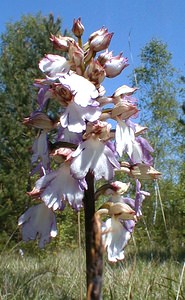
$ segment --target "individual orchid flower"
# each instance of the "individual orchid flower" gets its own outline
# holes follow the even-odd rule
[[[111,200],[113,202],[119,202],[120,198],[121,195],[125,193],[129,189],[130,185],[130,181],[129,183],[125,183],[120,181],[113,181],[115,182],[111,182],[110,186],[111,186],[109,190],[107,190],[105,194],[108,195],[112,195]],[[119,198],[113,197],[114,195],[119,197]]]
[[[137,124],[134,123],[129,120],[125,121],[130,129],[130,133],[132,137],[133,148],[133,152],[130,158],[131,158],[132,162],[135,163],[143,163],[151,165],[153,161],[151,154],[154,150],[153,149],[147,140],[140,136],[138,136],[138,130],[137,132],[135,131],[139,129],[138,128]],[[135,152],[138,151],[139,153],[139,158],[137,158],[137,152],[135,155],[134,150]],[[140,129],[140,132],[144,131],[142,130],[144,129]]]
[[[82,201],[84,194],[84,188],[87,185],[81,180],[77,180],[72,177],[70,170],[70,161],[65,161],[57,171],[53,171],[42,177],[36,182],[34,189],[30,192],[28,194],[33,197],[40,197],[48,208],[53,208],[53,210],[59,209],[63,209],[65,206],[67,200],[70,206],[76,210],[80,210],[82,207]]]
[[[114,202],[122,202],[122,194],[124,194],[128,189],[130,185],[130,183],[124,183],[120,181],[113,181],[115,182],[107,183],[103,185],[99,188],[98,189],[95,194],[95,198],[97,199],[100,195],[109,196],[111,195],[111,198],[109,198],[109,201]]]
[[[48,93],[50,93],[50,98],[53,99],[57,100],[57,102],[59,102],[62,107],[67,107],[70,102],[74,100],[75,93],[69,88],[69,86],[64,85],[60,83],[54,83],[49,90]]]
[[[73,159],[71,165],[71,172],[75,178],[80,179],[84,179],[89,170],[94,173],[95,179],[98,180],[103,177],[108,180],[112,179],[114,175],[114,168],[119,168],[119,163],[116,159],[113,152],[104,142],[100,141],[99,136],[101,130],[98,134],[92,133],[85,141],[81,143],[72,155]]]
[[[53,149],[50,153],[50,157],[54,158],[54,159],[56,162],[61,164],[62,163],[66,160],[69,160],[70,159],[73,152],[73,150],[69,148],[65,148],[59,147],[61,148]]]
[[[102,66],[104,66],[106,62],[110,60],[113,56],[113,52],[112,51],[108,51],[108,49],[106,49],[106,50],[98,55],[97,59]]]
[[[104,68],[101,65],[98,60],[91,59],[91,60],[84,74],[85,77],[96,86],[99,86],[101,82],[103,82],[104,79],[106,75]]]
[[[80,16],[78,19],[74,19],[73,22],[73,24],[72,31],[77,38],[81,38],[81,35],[82,37],[84,31],[84,27],[81,21],[81,20]]]
[[[57,229],[56,218],[54,212],[50,209],[43,203],[30,207],[23,215],[21,215],[18,221],[18,225],[21,226],[21,231],[23,240],[25,241],[34,240],[38,237],[39,241],[39,248],[43,248],[47,242],[48,244],[51,238],[51,237],[55,237],[57,234]]]
[[[39,62],[39,66],[40,70],[48,76],[48,78],[55,80],[57,78],[61,75],[68,73],[70,69],[70,63],[63,57],[58,55],[48,54]]]
[[[56,36],[55,36],[51,34],[51,38],[50,39],[52,42],[55,49],[60,50],[66,52],[68,51],[69,47],[69,43],[74,41],[74,39],[70,37],[66,36],[60,36],[62,35]]]
[[[146,163],[144,164],[152,165],[153,161],[153,157],[151,155],[152,152],[154,152],[154,150],[151,146],[147,140],[140,136],[139,136],[135,138],[136,141],[140,146],[142,150],[142,162]]]
[[[43,130],[39,135],[34,142],[33,146],[32,147],[33,155],[32,153],[31,163],[33,164],[37,162],[38,162],[39,158],[41,161],[41,166],[45,169],[42,171],[47,172],[49,169],[50,162],[49,158],[48,145],[48,137],[47,132]]]
[[[122,58],[122,53],[118,54],[120,55],[111,58],[105,62],[104,67],[106,73],[106,77],[111,78],[113,78],[119,75],[128,65],[128,59],[123,57]]]
[[[100,107],[101,107],[108,104],[112,104],[113,102],[113,98],[108,96],[105,96],[104,94],[100,96],[96,99],[99,103]]]
[[[126,152],[131,160],[133,164],[143,163],[143,162],[147,164],[151,164],[152,160],[150,153],[153,149],[145,139],[141,138],[135,137],[134,129],[131,123],[122,121],[117,116],[117,121],[115,137],[116,141],[116,149],[119,155],[122,156],[123,152]]]
[[[132,209],[128,204],[120,202],[114,202],[108,201],[103,204],[98,211],[99,214],[106,214],[112,217],[113,216],[114,216],[120,219],[125,220],[136,220],[136,215],[135,210]]]
[[[73,92],[74,96],[74,102],[79,105],[83,107],[85,107],[89,105],[96,106],[100,105],[99,104],[96,100],[96,99],[98,96],[98,92],[95,86],[89,81],[87,79],[72,72],[73,73],[62,75],[59,79],[60,83],[67,87]]]
[[[131,166],[131,170],[130,171],[131,177],[137,178],[140,179],[149,179],[153,180],[157,179],[161,176],[161,172],[158,171],[153,168],[152,166],[144,164],[139,164]]]
[[[107,250],[108,256],[108,260],[112,262],[116,262],[116,261],[124,259],[124,248],[128,242],[131,236],[131,233],[124,227],[124,223],[122,223],[122,220],[131,220],[135,221],[136,219],[135,211],[128,205],[124,203],[117,202],[117,203],[110,202],[106,202],[96,213],[97,214],[105,216],[106,214],[111,216],[111,218],[109,218],[104,222],[102,224],[102,235],[104,248]]]
[[[48,93],[49,87],[49,83],[44,85],[45,84],[41,84],[35,81],[34,86],[39,88],[39,90],[37,98],[38,107],[39,106],[37,110],[39,111],[43,111],[43,110],[46,106],[50,97],[50,95]]]
[[[101,29],[95,32],[90,35],[89,40],[90,49],[95,52],[98,52],[107,49],[109,45],[113,35],[113,33],[109,33],[107,28],[103,27]]]

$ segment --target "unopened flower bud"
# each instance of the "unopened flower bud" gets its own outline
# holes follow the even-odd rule
[[[105,28],[103,28],[101,29],[90,36],[89,42],[90,44],[90,49],[94,51],[95,52],[101,51],[107,49],[109,45],[113,35],[113,33],[109,33],[107,29]]]
[[[75,19],[74,18],[73,24],[72,31],[77,38],[79,38],[83,35],[84,29],[84,27],[82,23],[81,24],[81,20],[80,16],[77,20]]]

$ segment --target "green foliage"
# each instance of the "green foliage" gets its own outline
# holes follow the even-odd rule
[[[38,69],[38,63],[45,53],[53,53],[53,47],[49,40],[50,34],[57,34],[61,29],[61,21],[59,18],[55,21],[52,15],[44,18],[40,13],[35,16],[23,16],[20,21],[7,25],[6,32],[1,36],[0,51],[0,105],[1,115],[0,119],[1,123],[0,132],[1,145],[0,160],[0,212],[1,233],[4,232],[4,236],[12,234],[16,227],[18,216],[27,208],[30,201],[26,195],[27,188],[29,190],[28,181],[30,162],[30,150],[34,138],[35,132],[29,130],[22,125],[23,118],[27,116],[34,110],[36,101],[36,91],[33,86],[34,79],[40,77],[41,75]]]

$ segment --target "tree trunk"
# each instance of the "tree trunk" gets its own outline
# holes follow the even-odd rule
[[[88,188],[85,192],[84,202],[85,222],[85,228],[86,250],[86,269],[87,291],[87,300],[98,300],[102,299],[102,292],[101,294],[102,286],[103,264],[102,242],[101,235],[101,223],[99,217],[95,213],[95,209],[94,186],[94,175],[89,171],[86,177],[87,184]]]

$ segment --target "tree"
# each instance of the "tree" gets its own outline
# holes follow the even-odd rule
[[[184,212],[184,190],[182,177],[184,172],[184,168],[183,164],[184,158],[184,133],[183,122],[180,122],[181,109],[183,96],[182,78],[172,65],[172,55],[168,50],[166,44],[154,38],[142,48],[140,58],[141,62],[139,67],[135,68],[133,77],[137,79],[137,85],[140,89],[140,104],[141,110],[140,119],[143,124],[150,127],[148,135],[150,142],[155,148],[154,158],[155,165],[162,173],[162,178],[159,182],[160,190],[160,194],[155,197],[153,192],[152,201],[144,208],[151,212],[151,216],[147,221],[147,225],[151,232],[152,239],[156,241],[164,244],[166,249],[175,249],[176,253],[182,248],[181,238],[177,238],[177,232],[182,233],[182,216]],[[152,226],[151,220],[154,219],[157,211],[157,218]],[[161,207],[158,196],[160,196],[163,202]],[[158,201],[158,209],[155,207]],[[170,242],[173,240],[177,241],[174,243]],[[164,208],[164,216],[162,211]]]
[[[141,111],[142,111],[140,117],[142,121],[146,126],[150,126],[151,128],[149,135],[153,138],[151,141],[156,150],[155,155],[155,163],[156,167],[163,169],[163,176],[170,176],[174,178],[174,166],[171,170],[172,161],[178,162],[178,158],[177,147],[179,143],[182,143],[182,137],[179,133],[178,119],[180,107],[180,86],[178,82],[179,78],[177,73],[171,62],[172,58],[172,54],[168,50],[166,44],[159,40],[153,39],[142,49],[140,55],[141,63],[140,67],[135,68],[134,72],[137,79],[137,84],[141,91],[139,97],[141,99],[140,103]],[[164,172],[166,168],[167,172]]]
[[[34,109],[35,103],[36,92],[33,87],[33,80],[41,75],[37,67],[39,61],[45,54],[55,50],[49,40],[51,33],[56,34],[60,32],[61,28],[61,19],[54,20],[53,16],[43,17],[39,12],[35,17],[30,15],[26,16],[22,16],[21,20],[17,22],[7,24],[6,32],[1,35],[0,56],[0,99],[1,121],[0,134],[1,142],[0,165],[0,212],[1,234],[8,235],[12,234],[16,227],[18,212],[26,206],[25,199],[29,202],[28,198],[24,193],[29,190],[28,173],[30,160],[29,155],[29,150],[33,136],[33,131],[28,133],[22,125],[22,119]]]

